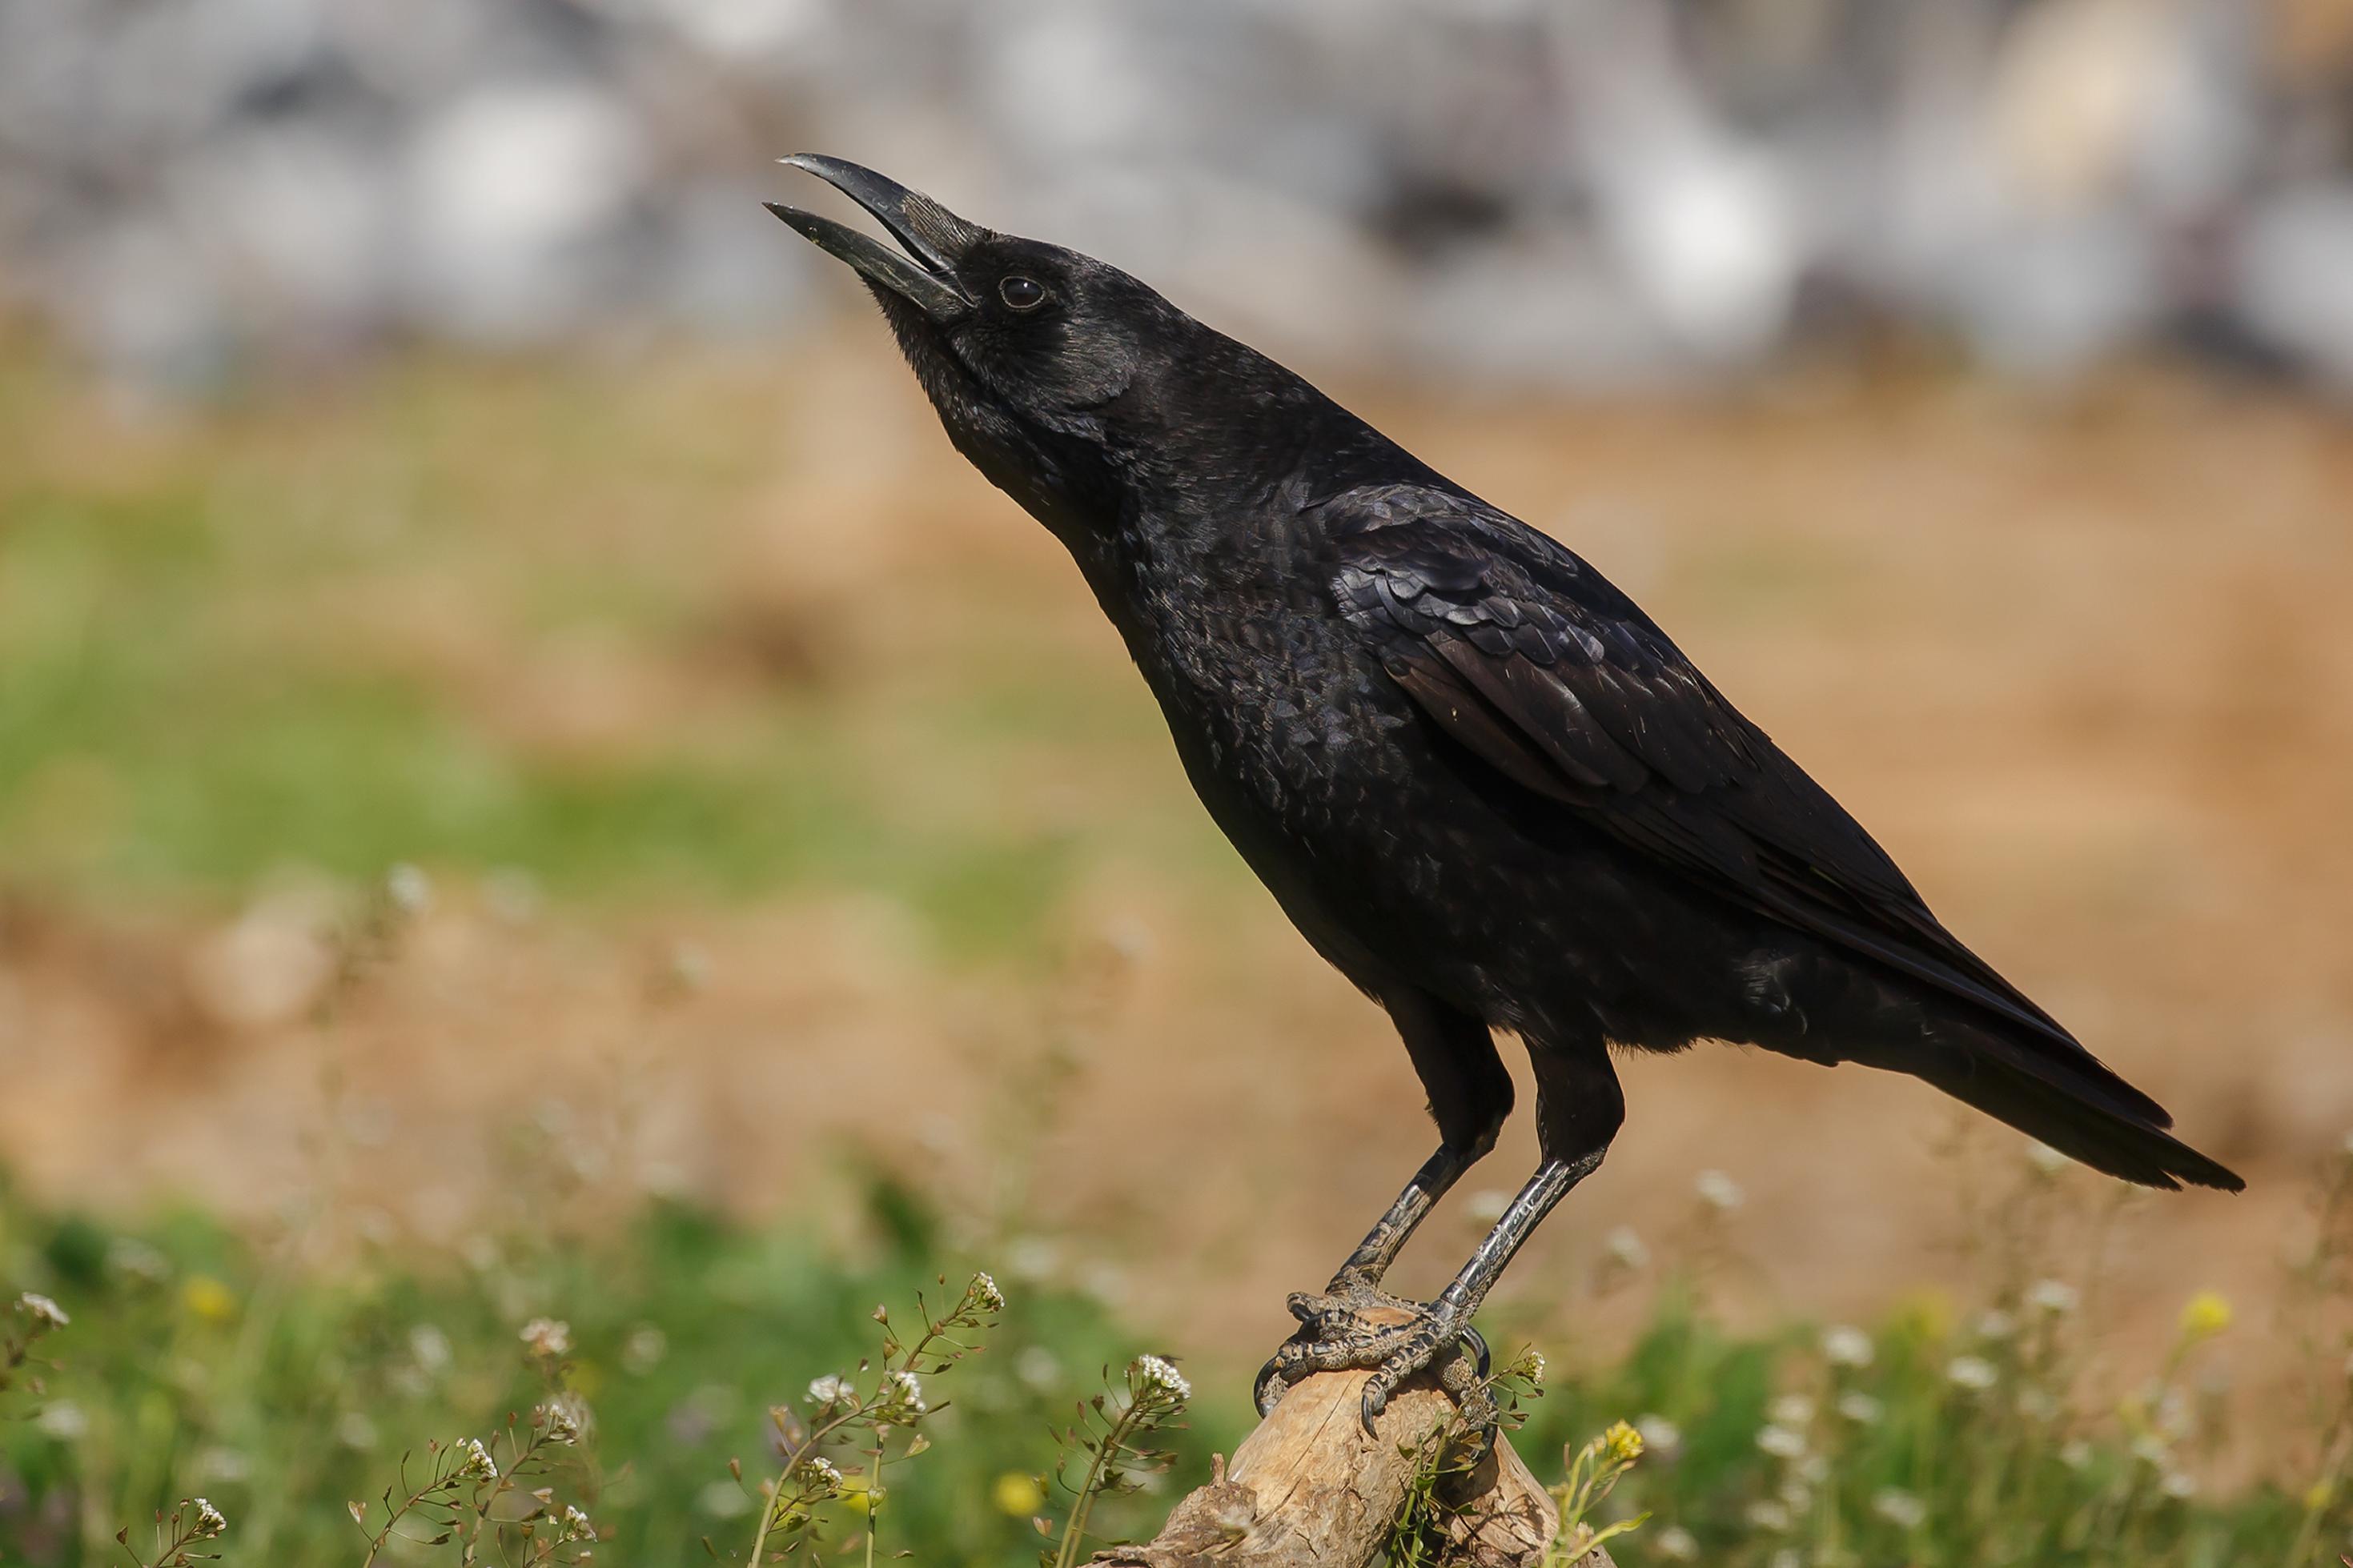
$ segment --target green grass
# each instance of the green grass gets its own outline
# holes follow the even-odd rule
[[[250,1563],[358,1563],[365,1543],[344,1505],[375,1500],[397,1476],[403,1449],[491,1434],[543,1395],[517,1340],[519,1325],[543,1312],[570,1323],[574,1384],[594,1409],[595,1478],[570,1484],[613,1544],[601,1559],[643,1565],[706,1563],[703,1536],[740,1560],[755,1522],[727,1467],[736,1458],[755,1484],[768,1462],[766,1406],[797,1400],[814,1376],[850,1371],[878,1347],[877,1305],[913,1319],[918,1292],[953,1300],[963,1272],[943,1291],[929,1216],[902,1198],[876,1197],[871,1255],[853,1263],[794,1232],[754,1234],[680,1207],[660,1206],[599,1245],[512,1237],[477,1244],[465,1265],[371,1258],[325,1278],[281,1268],[198,1215],[172,1215],[132,1241],[93,1222],[8,1206],[2,1220],[9,1279],[47,1286],[74,1321],[42,1343],[44,1390],[1,1393],[0,1457],[15,1482],[0,1494],[0,1561],[61,1564],[108,1561],[116,1527],[145,1522],[183,1495],[206,1495],[232,1520],[226,1561]],[[885,1542],[946,1563],[1026,1563],[1039,1536],[996,1500],[1000,1479],[1051,1471],[1073,1404],[1143,1348],[1077,1293],[1014,1286],[1016,1306],[979,1356],[931,1382],[933,1450],[893,1479]],[[1236,1436],[1230,1404],[1181,1436],[1190,1463]],[[1109,1517],[1136,1526],[1138,1504],[1111,1503]]]
[[[172,1215],[132,1234],[11,1199],[0,1205],[0,1267],[11,1287],[45,1289],[72,1315],[0,1401],[0,1561],[65,1564],[108,1562],[113,1531],[202,1494],[232,1521],[220,1545],[229,1563],[357,1563],[365,1543],[345,1510],[393,1484],[405,1449],[489,1434],[544,1394],[516,1335],[542,1313],[571,1324],[573,1384],[593,1410],[592,1458],[558,1483],[598,1521],[600,1561],[657,1565],[743,1559],[754,1521],[728,1460],[756,1481],[768,1461],[765,1409],[877,1352],[876,1305],[911,1321],[919,1290],[939,1305],[986,1257],[955,1257],[921,1197],[878,1180],[843,1244],[819,1245],[799,1227],[750,1230],[664,1205],[598,1239],[485,1233],[451,1258],[375,1250],[324,1271],[295,1265],[303,1233],[265,1252],[196,1214]],[[1833,1363],[1811,1331],[1745,1338],[1718,1329],[1688,1287],[1667,1285],[1638,1342],[1609,1363],[1557,1372],[1514,1442],[1546,1479],[1561,1475],[1563,1446],[1638,1415],[1657,1442],[1608,1502],[1603,1517],[1653,1516],[1612,1548],[1626,1565],[1673,1561],[1680,1531],[1706,1563],[1781,1568],[1789,1563],[2033,1564],[2073,1568],[2333,1563],[2349,1522],[2341,1499],[2306,1507],[2268,1484],[2225,1496],[2169,1496],[2162,1479],[2228,1445],[2211,1411],[2175,1423],[2157,1403],[2116,1412],[2082,1405],[2062,1317],[2045,1313],[2011,1332],[1948,1329],[1925,1310],[1903,1313],[1873,1334],[1870,1364]],[[931,1381],[930,1451],[893,1469],[881,1549],[934,1563],[1027,1565],[1041,1547],[1029,1508],[1060,1521],[1068,1493],[1024,1496],[1027,1478],[1051,1475],[1075,1403],[1153,1342],[1070,1289],[1008,1280],[1012,1304],[977,1356]],[[1200,1379],[1188,1428],[1172,1435],[1176,1480],[1195,1485],[1249,1426],[1240,1386]],[[1166,1488],[1105,1503],[1095,1521],[1104,1537],[1146,1534],[1175,1496]],[[863,1515],[835,1503],[818,1535],[840,1545],[855,1541]],[[2159,1373],[2165,1387],[2193,1389],[2195,1335]],[[1951,1366],[1963,1354],[1985,1360],[1993,1387],[1962,1387]],[[1803,1455],[1770,1452],[1769,1429],[1796,1435]],[[2049,1411],[2021,1414],[2028,1389],[2048,1391]],[[441,1560],[413,1547],[390,1561]]]
[[[593,901],[655,896],[742,898],[808,884],[874,889],[931,920],[948,952],[1018,952],[1069,879],[1059,839],[976,808],[950,821],[892,805],[892,758],[923,756],[951,779],[1090,708],[1050,662],[1012,649],[975,658],[939,700],[893,710],[902,733],[875,743],[871,716],[823,678],[701,670],[725,608],[727,521],[763,479],[759,423],[623,439],[604,403],[553,378],[507,386],[491,377],[385,377],[343,406],[207,414],[197,436],[55,457],[23,427],[73,430],[67,391],[21,369],[2,405],[26,417],[13,437],[0,435],[0,861],[13,875],[103,897],[233,896],[289,864],[365,882],[396,862],[526,870],[554,893]],[[552,748],[483,704],[465,664],[437,663],[432,633],[401,624],[455,595],[475,663],[527,658],[551,639],[583,634],[687,686],[722,684],[715,715],[653,714],[606,745]],[[613,547],[614,536],[660,539],[675,513],[699,520],[668,552]],[[390,625],[344,626],[353,604],[375,604]],[[788,613],[775,614],[772,635],[795,635]]]
[[[1955,1385],[1947,1368],[1963,1347],[1915,1319],[1883,1326],[1870,1369],[1845,1372],[1827,1366],[1809,1332],[1749,1342],[1726,1335],[1685,1306],[1668,1303],[1623,1362],[1556,1392],[1544,1415],[1546,1436],[1588,1432],[1637,1411],[1666,1415],[1681,1434],[1675,1452],[1650,1455],[1611,1497],[1609,1518],[1650,1511],[1646,1531],[1618,1550],[1628,1563],[1657,1561],[1655,1544],[1671,1525],[1688,1530],[1707,1563],[1775,1563],[1777,1552],[1798,1552],[1798,1563],[2082,1565],[2333,1563],[2333,1557],[2288,1556],[2302,1510],[2275,1489],[2263,1486],[2222,1501],[2174,1499],[2162,1489],[2171,1463],[2195,1463],[2196,1443],[2185,1433],[2162,1463],[2134,1452],[2112,1410],[2072,1405],[2064,1376],[2036,1375],[2031,1342],[1973,1347],[2000,1369],[1997,1386],[1981,1394]],[[2056,1382],[2059,1413],[2044,1419],[2021,1413],[2020,1393]],[[1793,1459],[1765,1451],[1759,1436],[1776,1428],[1804,1439],[1805,1455]],[[1839,1398],[1861,1394],[1877,1411],[1868,1426],[1841,1415]],[[1916,1524],[1889,1511],[1917,1507]],[[1792,1424],[1797,1400],[1811,1408]]]

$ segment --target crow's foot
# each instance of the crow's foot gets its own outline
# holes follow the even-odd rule
[[[1395,1389],[1411,1375],[1437,1363],[1440,1384],[1484,1441],[1495,1424],[1495,1406],[1483,1384],[1490,1359],[1485,1342],[1450,1302],[1418,1303],[1380,1292],[1368,1279],[1344,1272],[1322,1294],[1294,1292],[1286,1304],[1302,1327],[1261,1370],[1254,1394],[1261,1415],[1269,1414],[1289,1387],[1314,1372],[1369,1370],[1359,1414],[1368,1436]],[[1467,1343],[1472,1354],[1462,1354],[1459,1345]]]

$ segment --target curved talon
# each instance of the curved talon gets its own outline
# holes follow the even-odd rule
[[[1258,1373],[1253,1385],[1253,1400],[1261,1420],[1270,1415],[1288,1390],[1290,1385],[1281,1368],[1282,1356],[1280,1351],[1276,1356],[1269,1358]]]
[[[1501,1413],[1487,1383],[1492,1372],[1492,1352],[1487,1340],[1474,1326],[1466,1323],[1460,1331],[1460,1340],[1471,1348],[1475,1362],[1468,1390],[1457,1395],[1457,1405],[1475,1434],[1475,1443],[1465,1467],[1474,1470],[1495,1447],[1501,1432]]]
[[[1460,1331],[1459,1336],[1472,1350],[1475,1359],[1476,1377],[1482,1382],[1490,1375],[1492,1365],[1492,1355],[1489,1344],[1482,1334],[1473,1325],[1466,1324]]]
[[[1366,1435],[1372,1435],[1375,1419],[1384,1411],[1389,1394],[1407,1378],[1429,1364],[1446,1340],[1432,1322],[1425,1321],[1409,1331],[1398,1347],[1378,1362],[1366,1385],[1360,1412]]]
[[[1268,1365],[1285,1378],[1294,1380],[1301,1374],[1332,1371],[1353,1370],[1373,1364],[1361,1346],[1346,1342],[1293,1340],[1280,1346]]]
[[[1483,1338],[1466,1329],[1461,1336],[1476,1352],[1477,1367],[1462,1355],[1447,1362],[1440,1375],[1441,1384],[1454,1402],[1472,1436],[1466,1451],[1458,1455],[1454,1468],[1464,1476],[1477,1471],[1496,1446],[1501,1432],[1501,1415],[1485,1377],[1488,1361]]]
[[[1446,1393],[1480,1433],[1481,1452],[1492,1445],[1496,1412],[1483,1387],[1492,1368],[1492,1348],[1477,1329],[1455,1320],[1459,1310],[1449,1303],[1414,1303],[1384,1295],[1367,1282],[1341,1279],[1326,1293],[1293,1292],[1285,1305],[1301,1327],[1262,1366],[1253,1385],[1253,1400],[1263,1419],[1296,1383],[1316,1373],[1363,1369],[1370,1372],[1360,1398],[1360,1424],[1370,1436],[1397,1387],[1445,1355],[1440,1380]],[[1385,1310],[1407,1318],[1404,1322],[1367,1321],[1367,1314]]]

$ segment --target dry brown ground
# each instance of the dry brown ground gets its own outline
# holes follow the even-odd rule
[[[871,330],[771,370],[703,366],[612,381],[646,409],[638,441],[701,441],[739,466],[714,502],[667,516],[654,496],[549,521],[508,552],[615,551],[805,644],[837,638],[824,679],[873,790],[907,818],[1071,825],[1085,856],[1046,966],[944,961],[903,911],[871,895],[791,889],[744,904],[500,910],[469,868],[439,868],[437,902],[324,1029],[237,997],[236,941],[301,967],[306,904],[283,893],[233,940],[237,910],[28,895],[7,913],[0,962],[0,1152],[41,1190],[109,1206],[172,1192],[259,1215],[326,1181],[429,1237],[459,1235],[507,1160],[505,1126],[534,1120],[576,1152],[583,1183],[681,1186],[755,1213],[825,1208],[845,1145],[875,1151],[976,1225],[1015,1210],[1027,1266],[1078,1268],[1192,1356],[1237,1365],[1278,1336],[1282,1291],[1316,1280],[1426,1150],[1416,1085],[1382,1019],[1318,963],[1208,835],[1120,651],[1055,546],[959,465]],[[2269,1300],[2317,1170],[2353,1124],[2353,434],[2327,413],[2153,376],[2044,402],[1961,388],[1807,382],[1723,403],[1607,406],[1360,392],[1359,403],[1437,465],[1593,557],[1883,838],[1951,923],[2251,1179],[2251,1192],[2135,1203],[2116,1249],[2113,1307],[2139,1338],[2158,1336],[2193,1287]],[[1950,1155],[1957,1113],[1919,1085],[1711,1047],[1680,1059],[1627,1063],[1631,1121],[1607,1166],[1557,1216],[1512,1277],[1524,1302],[1567,1291],[1619,1223],[1661,1243],[1690,1219],[1694,1172],[1717,1166],[1744,1183],[1742,1295],[1757,1308],[1824,1318],[1866,1314],[1924,1280],[1957,1280],[1961,1173],[2012,1169],[2017,1141],[1988,1131],[1975,1166]],[[349,584],[319,637],[387,642],[536,744],[698,743],[763,689],[713,667],[702,644],[551,651],[468,611],[484,590],[427,572]],[[1009,644],[1069,678],[1085,710],[1068,728],[942,763],[892,714],[950,701],[973,647]],[[1479,1194],[1514,1184],[1533,1156],[1523,1125],[1409,1254],[1401,1279],[1430,1288],[1468,1245]],[[117,461],[102,427],[74,420],[79,461]],[[708,976],[682,991],[662,981],[681,942]]]

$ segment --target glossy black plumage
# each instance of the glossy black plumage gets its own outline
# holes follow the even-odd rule
[[[1544,1210],[1599,1160],[1623,1113],[1609,1047],[1673,1050],[1703,1037],[1747,1042],[1816,1063],[1857,1062],[1913,1074],[2104,1171],[2150,1185],[2239,1187],[2238,1177],[2167,1134],[2168,1117],[1944,928],[1880,846],[1698,671],[1641,610],[1570,551],[1447,480],[1281,366],[1192,320],[1128,275],[1077,253],[981,229],[877,174],[830,159],[792,159],[853,195],[905,244],[913,261],[793,208],[778,215],[860,270],[959,450],[1063,540],[1145,676],[1201,800],[1314,945],[1392,1015],[1429,1091],[1442,1145],[1325,1293],[1293,1302],[1306,1328],[1273,1377],[1369,1353],[1344,1325],[1434,1198],[1490,1146],[1512,1100],[1490,1031],[1520,1034],[1533,1063],[1545,1164],[1411,1344],[1391,1336],[1377,1347],[1386,1377],[1458,1329]]]

